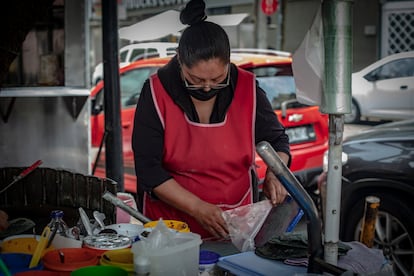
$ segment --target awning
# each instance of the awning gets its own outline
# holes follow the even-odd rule
[[[181,23],[179,19],[179,12],[174,10],[168,10],[147,19],[141,21],[132,25],[125,27],[119,29],[119,38],[128,40],[136,42],[149,41],[159,39],[172,34],[175,34],[185,28],[186,26]]]
[[[129,40],[132,42],[136,42],[151,41],[159,39],[169,35],[176,34],[185,28],[186,26],[181,23],[179,19],[180,12],[175,10],[168,10],[147,19],[141,21],[129,26],[125,27],[119,29],[119,38]],[[229,14],[208,16],[207,20],[223,26],[237,26],[249,15],[246,13],[241,13],[239,14]]]

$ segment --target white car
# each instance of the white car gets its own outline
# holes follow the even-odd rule
[[[359,122],[362,116],[366,119],[395,120],[409,119],[414,117],[414,51],[409,51],[390,55],[377,61],[358,72],[352,73],[352,110],[350,114],[345,114],[345,123],[355,123]]]
[[[142,43],[132,44],[122,47],[119,52],[120,68],[134,61],[146,58],[155,57],[165,57],[175,55],[178,43],[172,42],[149,42],[147,43]],[[96,66],[92,76],[92,84],[95,85],[101,80],[103,79],[103,63],[101,62]]]

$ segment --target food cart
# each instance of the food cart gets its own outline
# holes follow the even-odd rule
[[[55,80],[59,80],[57,76],[45,85],[28,86],[21,88],[8,88],[0,90],[0,98],[2,119],[0,123],[0,140],[2,144],[2,157],[0,167],[4,167],[0,172],[0,189],[7,188],[0,196],[0,208],[5,210],[13,216],[30,216],[39,222],[40,229],[49,219],[48,215],[53,208],[66,208],[68,224],[73,225],[78,217],[76,210],[83,206],[90,214],[94,209],[105,213],[110,223],[114,223],[114,206],[101,198],[105,191],[116,193],[117,183],[109,179],[101,179],[89,176],[91,163],[90,156],[89,117],[90,112],[89,99],[89,77],[87,31],[87,8],[83,0],[65,1],[63,17],[65,22],[64,35],[64,77],[61,85],[56,86]],[[290,186],[295,182],[284,169],[280,170],[273,165],[273,156],[268,156],[267,163],[278,174],[282,175],[283,183],[287,189],[304,210],[309,220],[308,226],[309,244],[309,267],[306,271],[320,273],[324,271],[339,275],[344,270],[336,270],[336,266],[330,266],[322,260],[323,253],[319,219],[311,202],[298,186]],[[42,160],[42,167],[36,169],[23,179],[9,188],[9,183],[35,160]],[[290,275],[294,272],[305,272],[304,269],[293,270],[278,262],[273,262],[268,269],[279,275]],[[258,268],[269,264],[253,254],[245,254],[239,262],[246,264],[252,264]],[[48,58],[54,54],[44,56],[45,73],[57,65],[55,58]],[[224,250],[231,250],[231,243],[223,246],[222,254],[235,255]],[[265,148],[259,149],[264,158],[269,152]],[[46,73],[45,80],[50,75]],[[105,78],[109,83],[111,78]],[[331,242],[336,243],[335,238]]]

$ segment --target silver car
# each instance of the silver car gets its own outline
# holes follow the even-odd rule
[[[397,120],[412,118],[414,117],[414,51],[410,51],[391,55],[381,59],[358,72],[352,73],[352,113],[345,115],[345,123],[358,123],[362,117],[366,119]]]

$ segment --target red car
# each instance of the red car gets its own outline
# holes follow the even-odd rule
[[[292,164],[290,169],[294,172],[314,168],[321,167],[323,162],[323,155],[328,146],[328,115],[320,113],[318,106],[309,106],[301,104],[296,100],[295,85],[291,65],[292,61],[291,57],[283,52],[270,51],[257,53],[249,51],[240,52],[240,50],[231,54],[232,62],[245,69],[255,74],[260,85],[265,91],[279,119],[286,128],[290,139],[292,158]],[[136,180],[131,140],[135,108],[142,87],[146,79],[160,67],[167,63],[171,58],[152,58],[138,61],[120,69],[120,80],[122,113],[121,121],[122,125],[124,169],[124,187],[126,192],[136,193]],[[98,149],[102,143],[104,128],[103,99],[103,81],[91,90],[92,104],[91,129],[92,147]],[[104,152],[103,148],[96,160],[94,174],[101,177],[105,176]],[[257,154],[256,161],[260,181],[265,177],[266,166]]]

